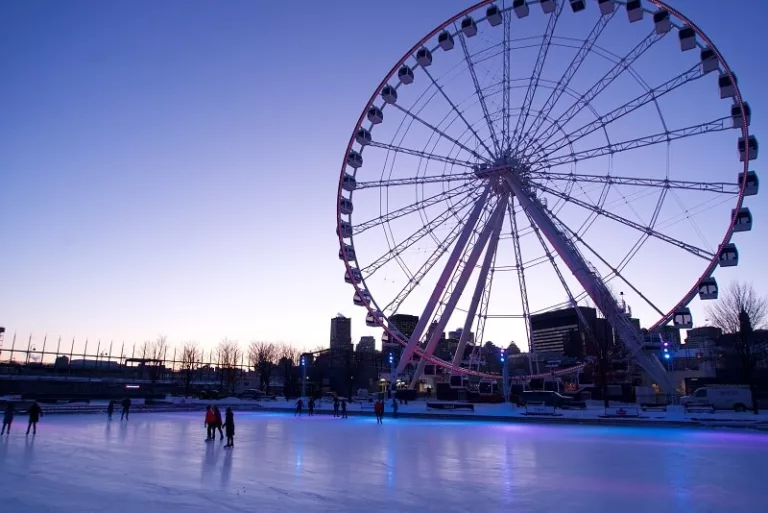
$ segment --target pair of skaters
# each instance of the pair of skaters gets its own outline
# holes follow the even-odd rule
[[[29,419],[26,434],[28,435],[31,429],[34,435],[36,435],[36,427],[43,413],[41,408],[35,400],[29,408],[28,413]],[[8,402],[5,410],[3,416],[2,430],[0,431],[0,435],[7,433],[10,434],[11,426],[15,416],[16,412],[15,406],[12,402]]]
[[[234,447],[234,441],[235,428],[234,419],[234,414],[231,406],[226,409],[224,422],[222,422],[222,416],[218,406],[214,405],[212,408],[209,404],[206,410],[205,419],[205,425],[207,428],[207,436],[206,441],[214,441],[217,428],[223,441],[224,435],[222,431],[222,427],[226,430],[227,442],[226,447]]]

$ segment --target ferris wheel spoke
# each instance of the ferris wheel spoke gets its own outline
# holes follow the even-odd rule
[[[615,121],[658,99],[668,93],[675,90],[704,76],[701,65],[697,63],[693,67],[661,85],[633,99],[619,107],[572,132],[544,146],[541,151],[546,153],[557,151],[567,145],[573,143]]]
[[[471,212],[457,240],[442,272],[419,319],[407,344],[403,350],[397,368],[398,374],[402,373],[409,362],[417,347],[427,325],[448,282],[454,271],[457,264],[487,202],[491,188],[489,182],[480,196],[475,202]]]
[[[461,229],[469,216],[469,211],[453,228],[446,238],[440,241],[436,249],[413,275],[395,297],[383,310],[384,312],[397,313],[404,301],[408,298],[411,293],[424,279],[453,244],[461,233]]]
[[[419,150],[412,149],[390,144],[372,141],[368,146],[382,149],[398,153],[406,154],[422,158],[424,159],[437,161],[465,168],[473,168],[477,165],[471,162],[435,154]]]
[[[522,139],[524,129],[529,116],[530,111],[548,53],[550,48],[553,35],[565,2],[557,2],[556,11],[549,18],[547,26],[544,34],[542,40],[534,67],[524,99],[521,112],[517,120],[516,127],[509,143],[511,147],[520,143]]]
[[[355,190],[359,190],[373,188],[383,188],[412,185],[420,185],[432,183],[447,183],[461,181],[465,182],[478,179],[474,172],[468,172],[466,173],[452,174],[430,175],[396,179],[392,179],[362,182],[357,182]]]
[[[566,201],[625,225],[636,230],[680,248],[698,257],[709,261],[714,258],[714,254],[710,252],[656,231],[649,226],[645,226],[625,218],[614,213],[586,202],[574,197],[567,197],[557,190],[536,183],[535,187],[554,196],[563,198]]]
[[[399,110],[404,114],[428,128],[440,136],[453,143],[478,159],[478,161],[489,162],[488,158],[481,155],[474,150],[461,143],[461,142],[447,134],[433,125],[426,121],[416,114],[398,104],[392,104],[391,106]]]
[[[530,128],[526,131],[522,140],[527,141],[533,141],[538,133],[542,125],[550,115],[552,110],[555,106],[562,95],[567,89],[573,77],[581,66],[604,29],[619,9],[615,9],[611,14],[600,17],[578,51],[576,55],[550,94],[543,107],[539,116],[536,117]]]
[[[643,41],[637,45],[596,83],[562,114],[556,121],[561,122],[564,120],[571,119],[585,108],[604,90],[649,49],[657,42],[663,38],[664,34],[658,35],[654,29]],[[522,152],[529,157],[528,149],[530,149],[532,141],[536,140],[543,144],[546,142],[556,133],[557,129],[553,124],[543,131],[543,135],[539,138],[537,133],[530,140]]]
[[[421,227],[382,256],[367,266],[362,268],[361,271],[366,279],[370,278],[374,273],[393,259],[398,258],[403,252],[428,235],[432,234],[436,229],[444,224],[451,218],[457,215],[457,212],[470,205],[475,196],[471,195],[464,199],[457,205],[451,205],[439,215]]]
[[[479,100],[484,117],[487,124],[494,147],[497,154],[501,151],[498,139],[495,131],[495,127],[493,123],[487,107],[485,96],[477,78],[475,68],[466,43],[466,39],[463,33],[459,31],[459,38],[465,61],[471,77],[474,86],[475,92]]]
[[[623,281],[628,286],[642,299],[652,308],[662,316],[665,316],[664,312],[660,309],[652,302],[633,284],[623,275],[621,274],[620,270],[613,266],[598,252],[591,246],[580,236],[561,221],[559,220],[562,225],[568,230],[573,238],[584,246],[604,264],[611,272],[614,275]],[[558,217],[553,215],[556,219]]]
[[[577,162],[658,144],[663,143],[669,143],[675,140],[716,132],[731,130],[730,118],[724,117],[712,121],[675,130],[660,133],[590,149],[567,155],[552,157],[537,162],[542,165],[535,167],[534,171],[549,167]]]
[[[436,327],[432,331],[423,354],[431,357],[443,332],[447,325],[476,265],[492,234],[503,221],[504,208],[507,202],[506,196],[502,196],[498,200],[493,212],[480,233],[465,262],[462,269],[457,271],[458,275],[448,300],[438,318]],[[423,357],[419,362],[411,384],[413,388],[423,373],[427,361]]]
[[[527,344],[532,355],[535,353],[532,340],[532,333],[529,303],[527,289],[527,283],[525,275],[525,268],[521,249],[517,218],[512,201],[509,202],[508,209],[508,215],[510,222],[518,277],[518,281],[521,299]],[[533,374],[532,358],[529,358],[529,369]]]
[[[423,209],[454,198],[462,194],[468,193],[474,186],[471,184],[464,184],[415,202],[411,204],[392,211],[373,219],[354,225],[353,230],[353,235],[358,235],[372,228],[405,216],[418,210]]]
[[[681,189],[701,191],[732,195],[738,195],[740,191],[740,184],[736,183],[716,182],[702,182],[662,179],[628,177],[615,175],[595,175],[568,173],[561,173],[550,171],[537,170],[531,172],[531,175],[542,179],[554,181],[563,181],[573,183],[587,183],[625,185],[644,187],[653,187],[667,189]]]
[[[510,81],[511,59],[511,51],[510,47],[512,12],[510,9],[503,12],[503,25],[502,60],[502,132],[501,139],[504,145],[510,136],[510,118],[511,114],[510,105]]]

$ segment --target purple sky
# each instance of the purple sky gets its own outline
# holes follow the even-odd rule
[[[343,283],[335,234],[335,199],[339,166],[358,115],[381,78],[408,48],[436,25],[469,4],[462,0],[394,1],[386,4],[335,0],[331,2],[169,1],[158,3],[79,1],[62,2],[12,1],[0,3],[0,191],[0,325],[20,336],[139,341],[166,334],[173,343],[195,339],[208,348],[225,336],[245,343],[255,339],[289,341],[306,348],[328,343],[329,319],[338,312],[355,316],[353,338],[374,332],[363,327],[361,310],[351,305],[352,290]],[[762,136],[767,104],[763,61],[768,50],[763,33],[768,5],[760,0],[742,0],[728,9],[725,2],[671,1],[708,33],[738,75],[740,87],[753,110],[752,133]],[[759,196],[747,202],[755,218],[755,232],[738,236],[741,266],[717,274],[721,287],[733,279],[752,280],[760,292],[768,292],[761,227],[768,214]],[[727,181],[738,167],[733,149],[733,168],[720,178]]]

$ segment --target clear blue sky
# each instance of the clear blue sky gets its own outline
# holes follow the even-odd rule
[[[338,312],[356,316],[353,338],[368,334],[351,302],[351,289],[343,283],[335,235],[335,201],[339,164],[358,115],[381,78],[408,48],[441,21],[469,4],[461,0],[372,2],[299,0],[294,2],[213,1],[115,2],[87,1],[7,1],[0,4],[0,238],[0,324],[22,336],[138,341],[166,334],[173,343],[194,339],[209,347],[225,336],[245,343],[254,339],[283,340],[309,347],[328,343],[329,319]],[[728,1],[672,1],[710,35],[738,75],[741,88],[753,111],[752,132],[762,137],[768,114],[764,63],[768,48],[763,36],[768,4],[759,0]],[[763,268],[765,245],[759,242],[768,213],[758,197],[748,203],[756,219],[755,232],[738,239],[743,265],[720,280],[751,279],[766,294],[768,285]]]

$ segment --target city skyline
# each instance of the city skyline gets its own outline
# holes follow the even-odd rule
[[[0,324],[6,328],[6,345],[13,334],[98,340],[142,341],[166,334],[175,344],[194,339],[209,349],[226,337],[246,344],[252,340],[286,341],[307,349],[326,343],[328,319],[337,311],[352,318],[352,340],[372,334],[380,345],[381,330],[364,327],[364,310],[352,305],[352,289],[343,282],[334,229],[335,196],[339,165],[358,114],[384,74],[410,46],[440,22],[469,5],[466,1],[432,2],[416,16],[409,2],[394,2],[386,12],[347,1],[340,7],[351,17],[344,30],[318,48],[305,49],[295,34],[319,23],[333,23],[336,16],[317,4],[300,1],[291,27],[255,25],[256,20],[283,15],[280,7],[232,4],[225,11],[200,2],[163,4],[136,10],[125,5],[84,2],[75,6],[3,5],[1,42],[16,51],[0,56],[11,80],[0,84],[0,97],[8,114],[0,125],[0,164],[6,197],[0,204],[0,231],[7,242],[0,258]],[[765,75],[756,65],[765,49],[765,42],[746,43],[744,34],[757,31],[759,15],[750,16],[672,1],[713,39],[739,77],[739,84],[754,113],[751,132],[760,136],[767,104],[759,86]],[[759,291],[768,290],[768,280],[758,265],[765,246],[755,234],[738,238],[740,266],[717,275],[721,290],[732,280],[752,280]],[[366,21],[373,19],[388,37],[367,40]],[[758,226],[766,213],[759,196],[748,204]],[[524,349],[517,331],[496,344],[514,340]],[[696,326],[704,325],[702,310],[693,312]],[[765,4],[752,2],[753,10],[768,14]],[[421,315],[414,307],[401,313]],[[452,319],[449,330],[461,325]]]

